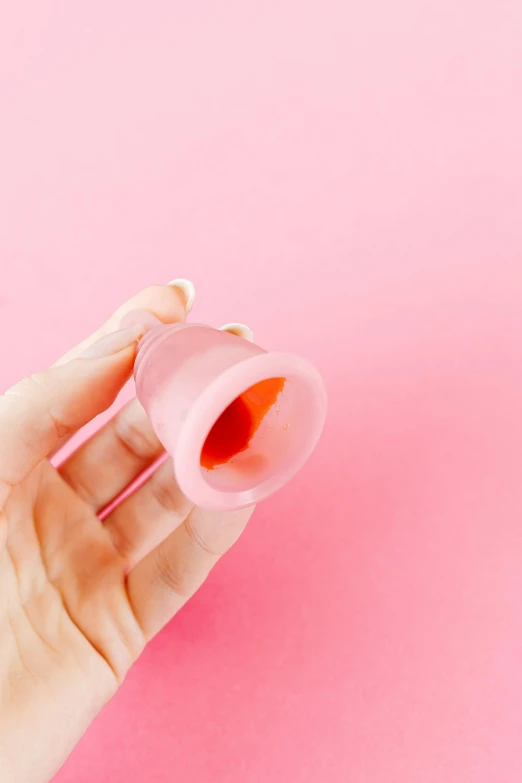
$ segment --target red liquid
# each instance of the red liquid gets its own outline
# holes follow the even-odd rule
[[[236,455],[246,450],[266,414],[275,403],[285,384],[285,378],[272,378],[257,383],[233,401],[220,416],[213,426],[202,449],[200,461],[201,466],[210,470],[219,465],[226,463]]]

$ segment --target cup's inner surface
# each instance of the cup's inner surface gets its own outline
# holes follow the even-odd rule
[[[236,398],[232,402],[221,414],[212,427],[203,446],[200,457],[200,463],[203,468],[211,471],[227,463],[248,449],[254,437],[260,428],[265,418],[273,408],[277,407],[278,399],[283,391],[285,384],[285,378],[269,378],[259,382],[252,386]]]
[[[311,436],[315,438],[313,422],[317,420],[317,410],[318,400],[315,388],[302,376],[290,373],[285,377],[273,377],[258,382],[234,399],[215,421],[206,438],[200,456],[200,469],[206,483],[215,490],[222,492],[235,492],[252,491],[258,487],[270,484],[297,464],[310,452]]]

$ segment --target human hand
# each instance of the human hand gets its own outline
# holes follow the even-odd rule
[[[223,513],[204,511],[191,505],[176,486],[171,460],[164,461],[137,491],[126,498],[100,521],[100,512],[161,456],[163,450],[137,400],[131,402],[56,469],[48,459],[68,437],[110,406],[132,371],[137,342],[144,330],[138,325],[117,331],[124,314],[134,310],[148,310],[167,323],[184,320],[187,303],[183,289],[174,285],[146,289],[120,308],[100,330],[67,354],[50,369],[23,380],[0,397],[0,780],[4,783],[45,783],[54,775],[94,717],[115,692],[146,644],[177,612],[202,583],[217,560],[236,541],[251,515],[252,509]]]

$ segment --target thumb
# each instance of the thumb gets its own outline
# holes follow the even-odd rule
[[[83,426],[110,406],[131,374],[138,340],[146,332],[146,326],[135,324],[126,328],[108,335],[89,347],[80,358],[33,375],[19,382],[0,397],[0,507],[1,509],[14,486],[21,482],[56,445],[61,438]]]

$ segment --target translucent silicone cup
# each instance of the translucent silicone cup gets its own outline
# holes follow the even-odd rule
[[[159,325],[147,333],[139,345],[134,371],[137,395],[163,445],[173,458],[175,474],[181,490],[194,504],[207,509],[232,510],[258,503],[279,489],[298,472],[312,453],[323,429],[327,406],[326,390],[322,378],[313,365],[292,354],[269,352],[241,338],[202,324]],[[237,454],[228,462],[209,470],[201,466],[201,453],[209,432],[224,410],[238,397],[256,383],[271,378],[285,378],[284,387],[245,450]]]

